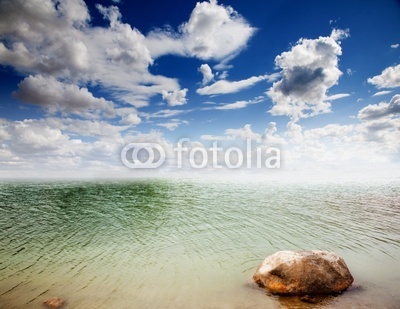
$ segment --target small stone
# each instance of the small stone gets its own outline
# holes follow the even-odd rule
[[[44,301],[44,305],[48,307],[48,308],[57,309],[61,309],[64,304],[64,300],[58,297],[52,297],[50,298],[49,298]]]

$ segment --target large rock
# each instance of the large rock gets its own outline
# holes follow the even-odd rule
[[[326,251],[312,250],[314,251],[281,251],[267,257],[259,267],[253,277],[255,281],[260,287],[264,287],[270,292],[274,294],[299,295],[312,295],[337,294],[347,289],[353,283],[353,278],[348,269],[343,259],[334,253]]]

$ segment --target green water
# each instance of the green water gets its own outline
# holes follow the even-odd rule
[[[400,308],[400,181],[328,183],[276,183],[214,182],[187,180],[162,180],[142,182],[110,182],[0,183],[0,308],[43,308],[42,301],[48,297],[59,296],[66,300],[65,308],[308,308],[316,308],[293,299],[279,298],[267,294],[252,283],[251,277],[259,264],[266,256],[280,250],[295,249],[322,249],[334,251],[344,258],[355,278],[355,288],[336,298],[332,298],[317,306],[321,308]]]

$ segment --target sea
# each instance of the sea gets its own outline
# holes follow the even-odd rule
[[[119,308],[327,308],[400,308],[400,179],[313,181],[245,181],[232,178],[228,180],[164,179],[117,181],[0,181],[0,309],[44,308],[43,301],[51,297],[61,297],[65,302],[64,309]],[[281,297],[273,295],[255,285],[251,277],[265,257],[281,250],[311,250],[315,249],[332,251],[343,257],[355,280],[351,288],[341,295],[329,297],[317,304],[308,304],[295,297]]]

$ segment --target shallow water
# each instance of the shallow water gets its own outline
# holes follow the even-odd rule
[[[66,300],[65,308],[317,308],[400,308],[400,216],[400,181],[325,183],[260,183],[211,182],[188,180],[162,180],[142,182],[112,182],[0,183],[0,308],[43,308],[42,301],[48,297],[59,296]],[[355,288],[338,297],[331,298],[318,305],[308,305],[292,298],[280,298],[269,295],[254,285],[251,278],[257,267],[266,256],[280,250],[288,249],[322,249],[334,251],[344,258],[355,279]]]

